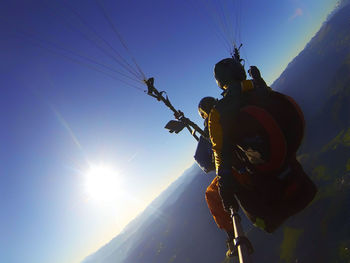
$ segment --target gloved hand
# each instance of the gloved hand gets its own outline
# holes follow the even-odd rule
[[[259,69],[255,66],[251,66],[249,70],[248,71],[249,75],[255,80],[259,80],[261,79],[261,75]]]
[[[272,91],[270,87],[268,87],[266,83],[262,77],[261,76],[259,69],[255,66],[251,66],[249,70],[248,71],[249,75],[252,77],[255,88],[263,88],[263,90],[268,92]]]
[[[227,212],[230,212],[230,208],[232,208],[236,211],[238,211],[238,204],[235,198],[235,195],[238,191],[238,183],[236,179],[233,174],[232,169],[219,169],[218,174],[218,183],[219,193],[221,197],[224,208]]]

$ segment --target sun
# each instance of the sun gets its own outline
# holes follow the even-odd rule
[[[100,164],[96,165],[91,165],[85,175],[85,189],[86,193],[89,197],[91,199],[105,203],[112,202],[117,199],[121,189],[121,185],[120,178],[118,171],[112,167],[104,164]]]

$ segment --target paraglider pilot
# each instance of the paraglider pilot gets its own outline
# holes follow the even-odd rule
[[[229,212],[232,207],[236,212],[240,207],[253,224],[270,233],[280,226],[286,219],[304,209],[313,199],[317,191],[315,186],[305,173],[302,167],[296,159],[296,153],[302,141],[305,123],[302,111],[293,99],[283,94],[271,90],[262,78],[257,67],[252,66],[249,71],[252,79],[247,80],[245,70],[242,64],[234,58],[226,58],[215,64],[214,73],[218,85],[223,91],[221,100],[210,97],[203,98],[199,104],[199,113],[205,120],[205,129],[211,142],[201,139],[196,152],[195,159],[206,172],[215,169],[216,176],[206,191],[206,201],[218,227],[226,231],[228,235],[227,245],[229,249],[227,255],[233,255],[233,230],[232,219]],[[203,153],[203,143],[208,146]],[[211,149],[214,157],[211,163]]]

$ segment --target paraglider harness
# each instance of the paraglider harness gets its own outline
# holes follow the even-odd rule
[[[148,89],[146,94],[161,101],[174,113],[175,120],[171,120],[163,127],[171,133],[179,134],[185,127],[198,142],[198,146],[196,151],[195,158],[198,163],[204,171],[206,171],[206,167],[201,166],[201,160],[213,164],[212,160],[208,160],[208,156],[212,156],[212,152],[210,140],[208,134],[197,125],[185,116],[183,112],[174,108],[169,99],[165,91],[158,91],[154,86],[154,78],[150,78],[144,81]],[[233,256],[238,256],[240,263],[248,263],[252,262],[250,256],[254,250],[252,245],[248,238],[244,234],[240,221],[242,221],[238,213],[231,207],[231,214],[234,232],[234,237],[233,241],[234,245]],[[242,43],[238,48],[234,45],[234,52],[231,57],[240,63],[244,60],[240,58],[239,49],[242,47]],[[207,151],[205,154],[201,155],[202,151]],[[199,137],[196,133],[200,135]],[[162,95],[165,94],[165,97]]]

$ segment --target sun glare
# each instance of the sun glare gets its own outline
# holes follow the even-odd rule
[[[92,199],[97,201],[106,202],[112,202],[116,200],[120,191],[120,178],[117,171],[110,166],[102,165],[92,165],[86,174],[85,183],[85,190],[88,196]]]

